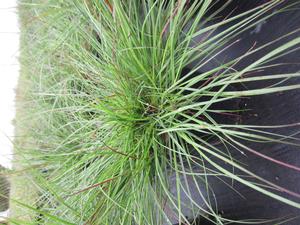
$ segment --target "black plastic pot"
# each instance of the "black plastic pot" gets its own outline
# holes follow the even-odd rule
[[[209,181],[214,190],[218,203],[217,210],[223,217],[234,220],[289,218],[300,215],[300,210],[279,202],[242,185],[235,182],[234,187],[241,195],[238,194],[218,179],[209,177]],[[268,125],[291,124],[300,122],[300,90],[292,91],[255,97],[223,103],[225,108],[232,108],[251,109],[240,114],[237,122],[242,124],[263,125]],[[256,47],[260,46],[295,30],[300,28],[300,7],[299,4],[292,10],[282,12],[266,20],[249,30],[239,36],[240,42],[234,45],[221,54],[216,57],[218,61],[227,61],[246,53],[255,43]],[[253,154],[249,153],[245,156],[236,151],[232,151],[233,156],[242,162],[246,163],[249,170],[264,178],[290,190],[295,192],[300,193],[300,172],[289,169],[271,162]],[[245,143],[249,146],[259,152],[271,157],[293,165],[300,166],[300,148],[297,146],[290,146],[282,144],[271,144]],[[264,74],[290,73],[300,71],[300,51],[296,50],[271,63],[287,63],[288,64],[275,67],[264,71]],[[246,0],[235,0],[223,12],[222,16],[225,17],[235,8],[233,15],[250,9],[266,1]],[[239,69],[243,68],[254,60],[286,42],[292,39],[300,36],[299,31],[285,38],[241,62],[235,67]],[[300,126],[293,126],[279,129],[267,130],[283,134],[291,134],[300,133]],[[223,115],[216,115],[217,120],[222,123],[230,123],[234,122],[232,117]],[[254,82],[256,83],[247,84],[247,88],[259,88],[267,85],[269,82]],[[285,222],[281,224],[294,225],[300,225],[300,218],[295,219]],[[300,84],[300,79],[291,79],[285,84]],[[205,225],[211,223],[199,217],[197,224]],[[285,1],[280,8],[289,4],[300,2],[300,0],[294,1]],[[226,0],[218,1],[213,10],[223,5]],[[210,62],[205,69],[210,69],[214,67],[214,62]],[[283,196],[292,199],[298,203],[300,200],[283,194]],[[195,197],[196,201],[201,202],[201,198]],[[277,223],[273,221],[266,224],[274,224]],[[233,181],[224,179],[230,184]],[[295,137],[300,138],[300,134],[296,134]],[[276,12],[277,8],[272,12]]]

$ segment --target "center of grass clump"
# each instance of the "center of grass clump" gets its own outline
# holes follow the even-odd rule
[[[157,112],[158,114],[158,110],[157,107],[154,106],[150,104],[146,104],[146,108],[144,113],[146,117],[147,116],[154,116]]]

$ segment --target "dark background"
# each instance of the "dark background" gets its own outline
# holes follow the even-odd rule
[[[261,194],[235,182],[234,188],[243,195],[245,199],[241,197],[221,182],[214,178],[210,178],[210,182],[214,189],[218,202],[218,211],[223,217],[235,220],[256,219],[273,219],[286,217],[300,216],[300,210],[289,206]],[[286,92],[260,96],[244,99],[237,102],[231,102],[223,103],[225,107],[232,107],[232,105],[237,104],[239,108],[246,108],[252,110],[241,113],[239,123],[257,125],[268,125],[289,124],[300,122],[300,90],[295,90]],[[237,57],[246,52],[255,42],[257,47],[273,40],[283,35],[300,28],[300,5],[295,5],[288,10],[280,13],[265,21],[259,25],[245,32],[237,37],[242,40],[222,54],[218,56],[218,60],[224,61]],[[295,171],[273,163],[247,152],[247,157],[235,153],[235,157],[248,165],[247,169],[272,182],[295,192],[300,193],[300,172]],[[291,146],[280,144],[266,144],[246,143],[253,149],[271,157],[299,167],[300,165],[300,148],[296,146]],[[265,73],[269,74],[288,73],[300,71],[300,51],[296,51],[273,62],[288,63],[288,65],[280,66],[270,69]],[[225,17],[229,15],[233,16],[266,2],[265,1],[249,0],[235,0],[221,13],[221,17]],[[238,69],[242,68],[254,60],[291,39],[299,37],[299,31],[289,37],[282,40],[258,53],[254,56],[249,57],[237,66]],[[285,134],[292,134],[300,131],[298,126],[271,130],[267,131]],[[247,88],[259,88],[267,84],[264,82],[247,84]],[[225,123],[232,122],[232,118],[225,116],[217,116],[220,123]],[[282,224],[293,225],[300,225],[300,218],[290,221],[283,222]],[[296,3],[300,3],[299,1],[283,1],[283,3],[279,8],[275,8],[272,12],[290,4]],[[217,2],[212,11],[223,6],[226,0],[222,0]],[[293,79],[284,84],[300,84],[300,79]],[[211,223],[200,218],[198,218],[197,224],[205,225]],[[286,195],[281,195],[298,202],[300,200]],[[277,224],[274,221],[266,224]],[[210,68],[215,64],[211,63]],[[294,136],[300,138],[300,135]]]

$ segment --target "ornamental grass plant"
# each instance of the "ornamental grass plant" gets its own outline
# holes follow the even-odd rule
[[[262,1],[256,7],[237,14],[230,12],[224,17],[220,16],[233,1],[138,0],[20,0],[19,11],[22,29],[21,38],[21,75],[18,93],[17,135],[15,149],[15,172],[23,175],[14,177],[19,186],[12,185],[12,192],[21,194],[24,187],[32,198],[26,201],[21,196],[11,195],[11,224],[80,224],[102,225],[114,224],[137,225],[195,224],[196,218],[218,224],[227,224],[234,221],[218,212],[218,196],[214,194],[215,187],[210,181],[211,176],[235,190],[233,183],[239,183],[267,196],[271,199],[299,209],[300,194],[254,173],[241,158],[251,155],[299,173],[300,167],[262,153],[251,147],[252,142],[261,145],[277,143],[298,148],[300,143],[295,133],[281,133],[281,128],[298,128],[299,121],[287,124],[246,124],[238,118],[246,111],[252,110],[239,103],[244,99],[290,91],[300,88],[299,72],[276,72],[272,69],[282,66],[281,58],[298,50],[300,46],[299,28],[259,46],[253,43],[252,47],[229,59],[218,60],[218,56],[225,54],[232,47],[244,42],[238,36],[256,27],[265,20],[283,12],[298,9],[299,3],[285,5],[283,0]],[[254,220],[241,220],[234,223],[248,224],[270,222],[250,218]],[[255,83],[259,88],[252,88]]]

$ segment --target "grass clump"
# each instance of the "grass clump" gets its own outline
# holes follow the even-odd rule
[[[228,102],[245,97],[276,93],[300,88],[299,84],[288,84],[284,81],[299,77],[300,73],[248,75],[272,66],[272,61],[299,47],[300,38],[290,40],[237,70],[235,65],[278,41],[273,40],[265,45],[250,49],[241,55],[209,69],[204,69],[216,56],[238,42],[237,35],[280,11],[270,12],[283,2],[279,0],[270,1],[242,14],[218,20],[218,15],[227,5],[214,9],[216,2],[211,0],[195,1],[98,1],[94,0],[82,1],[77,0],[53,1],[22,0],[19,7],[23,16],[22,51],[22,75],[29,84],[28,90],[24,91],[27,108],[23,121],[31,124],[27,132],[33,142],[17,151],[19,163],[29,172],[38,196],[34,204],[27,204],[17,199],[14,204],[20,205],[30,213],[30,221],[23,218],[22,224],[189,224],[200,215],[220,225],[230,221],[220,216],[217,210],[217,201],[207,177],[229,178],[294,207],[300,208],[299,202],[281,196],[282,192],[299,198],[299,195],[262,178],[253,173],[231,156],[231,151],[253,153],[273,162],[300,171],[298,167],[270,158],[249,148],[243,141],[294,144],[295,138],[260,131],[268,127],[244,125],[237,122],[226,124],[217,121],[214,114],[239,113],[241,109],[215,108],[218,103]],[[245,89],[245,83],[269,80],[273,84],[257,89]],[[11,218],[12,222],[18,224],[20,219]],[[195,44],[195,37],[202,40]],[[224,167],[224,162],[231,167]],[[195,202],[195,192],[198,198]]]

